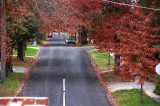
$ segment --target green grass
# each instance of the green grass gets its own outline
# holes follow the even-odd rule
[[[24,74],[22,73],[9,73],[8,77],[6,78],[5,85],[0,85],[0,97],[9,96],[13,96],[17,90],[17,89],[22,81],[24,77]]]
[[[38,50],[38,49],[31,48],[27,48],[26,52],[25,50],[25,55],[28,56],[35,56]]]
[[[140,100],[140,89],[134,89],[130,90],[120,90],[112,93],[114,94],[112,94],[113,96],[117,101],[120,106],[160,106],[160,103],[159,103],[150,97],[146,94],[145,93],[143,94],[144,100],[142,103]]]
[[[35,45],[37,46],[31,45],[27,45],[27,49],[29,47],[40,47],[40,45]]]
[[[71,36],[68,32],[66,35],[67,38],[71,37]]]
[[[25,50],[25,55],[28,56],[35,56],[38,50],[39,49],[30,48],[28,48],[33,46],[28,46],[26,52]],[[13,54],[16,55],[18,54],[17,50],[15,50]],[[38,47],[38,46],[37,45],[37,47]]]
[[[90,50],[91,55],[95,62],[98,68],[101,69],[113,68],[114,66],[114,59],[111,55],[110,58],[110,65],[108,65],[108,53],[105,52],[101,53],[97,50],[99,49],[94,49]]]

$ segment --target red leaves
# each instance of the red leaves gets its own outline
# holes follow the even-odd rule
[[[24,15],[30,11],[35,13],[37,17],[36,19],[41,23],[41,33],[44,34],[56,29],[60,35],[60,30],[64,29],[70,33],[75,34],[79,27],[83,26],[88,27],[89,31],[89,35],[93,38],[94,36],[94,42],[99,49],[101,50],[113,52],[121,57],[120,62],[124,61],[125,63],[118,67],[115,68],[122,72],[120,73],[127,77],[133,77],[139,74],[143,79],[147,79],[149,74],[152,75],[156,75],[153,69],[158,61],[153,55],[160,52],[160,49],[154,48],[154,45],[158,44],[159,40],[155,33],[160,28],[156,25],[153,27],[152,19],[158,20],[160,15],[157,15],[157,17],[154,17],[152,12],[146,14],[138,8],[130,9],[130,7],[120,6],[109,3],[104,2],[100,0],[61,0],[39,1],[37,2],[33,0],[26,1],[24,0],[21,2],[19,0],[15,0],[15,3],[11,3],[11,0],[8,0],[8,3],[6,7],[9,11],[7,11],[7,17],[15,17],[13,22],[13,26],[17,26],[21,24],[26,21],[23,17],[27,17]],[[14,33],[18,32],[18,28],[11,28],[10,30]],[[25,29],[22,28],[22,34],[25,34]],[[17,21],[16,17],[21,16]],[[21,3],[24,5],[22,6],[18,5]],[[29,14],[33,16],[30,12]],[[82,38],[85,39],[87,38]]]
[[[151,76],[155,76],[156,74],[154,70],[155,65],[159,62],[154,56],[157,52],[158,53],[159,49],[155,48],[154,46],[159,44],[159,40],[155,34],[156,30],[159,26],[152,26],[152,18],[155,17],[151,14],[146,15],[144,12],[139,9],[135,8],[134,10],[129,11],[125,11],[120,8],[117,8],[121,11],[118,13],[114,13],[114,9],[111,14],[106,13],[101,20],[96,20],[100,22],[98,29],[92,29],[96,34],[95,39],[95,43],[99,49],[104,50],[110,50],[121,57],[122,58],[118,61],[121,62],[123,61],[126,62],[120,65],[121,66],[114,68],[119,71],[123,77],[134,77],[138,75],[142,77],[144,79],[151,79],[150,75]],[[93,21],[92,26],[95,24],[98,24]]]
[[[141,77],[138,83],[139,84],[144,84],[144,81]]]

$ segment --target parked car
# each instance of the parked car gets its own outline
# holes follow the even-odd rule
[[[67,40],[66,38],[66,43],[68,44],[72,44],[70,43],[75,44],[76,44],[75,38],[71,37],[70,36]]]
[[[48,34],[48,38],[52,38],[52,34]]]

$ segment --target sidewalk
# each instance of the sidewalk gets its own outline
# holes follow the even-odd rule
[[[35,58],[35,56],[24,56],[26,57]],[[18,55],[12,55],[16,57]]]
[[[25,70],[27,70],[27,67],[19,66],[13,66],[13,72],[21,73],[25,73]],[[28,48],[40,49],[40,47],[30,47]],[[24,57],[36,58],[36,56],[26,56]],[[12,56],[16,56],[18,55],[14,55]],[[1,70],[1,66],[0,68]]]
[[[13,66],[13,72],[22,73],[24,73],[27,68],[28,67],[17,66]]]
[[[119,90],[123,90],[126,89],[124,90],[128,89],[126,90],[133,89],[140,89],[141,86],[138,84],[136,83],[138,82],[107,82],[108,87],[112,93],[113,92]],[[146,94],[154,99],[159,102],[160,102],[160,95],[157,95],[153,93],[153,91],[155,88],[155,84],[151,82],[146,82],[145,80],[143,87],[144,90]]]
[[[115,91],[119,90],[123,90],[136,89],[141,89],[141,86],[136,84],[138,83],[138,82],[137,77],[135,82],[106,82],[106,86],[108,89],[109,94]],[[146,94],[157,101],[160,102],[160,95],[157,95],[153,93],[153,91],[155,88],[155,84],[151,82],[144,82],[143,88]],[[98,69],[96,64],[95,63],[95,62],[88,50],[88,54],[90,55],[92,63],[97,71],[98,73],[100,70],[100,73],[109,72],[113,71],[113,69]],[[114,56],[113,52],[111,55],[112,56]],[[113,98],[112,95],[111,98]]]
[[[27,48],[39,49],[41,47],[29,47]]]
[[[108,86],[108,90],[109,88],[111,92],[114,92],[118,90],[122,90],[137,89],[141,89],[141,87],[138,83],[137,85],[138,81],[138,78],[135,82],[106,82]],[[153,92],[155,88],[155,83],[151,82],[149,82],[145,81],[143,87],[144,90],[147,95],[159,102],[160,102],[160,95],[157,95],[153,93]],[[107,72],[114,71],[112,69],[108,70],[107,69],[104,69],[100,71]]]
[[[27,68],[28,67],[17,66],[13,66],[13,72],[20,73],[24,73]],[[0,65],[0,69],[1,71],[1,67]]]

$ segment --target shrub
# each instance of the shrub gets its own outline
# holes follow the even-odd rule
[[[160,95],[160,75],[156,77],[156,87],[154,91],[153,92],[158,95]]]

